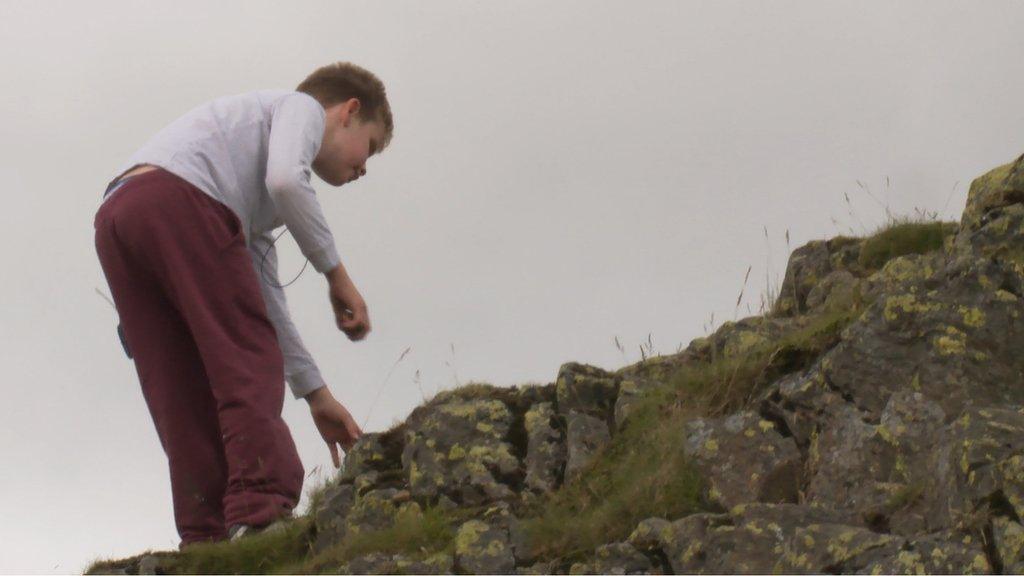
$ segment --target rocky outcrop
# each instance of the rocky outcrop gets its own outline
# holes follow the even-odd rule
[[[1024,567],[1024,393],[1024,156],[974,180],[960,226],[932,251],[890,254],[875,268],[866,239],[844,238],[811,242],[793,251],[777,301],[768,315],[724,323],[713,335],[696,339],[679,354],[652,358],[616,371],[571,362],[562,366],[550,385],[506,388],[475,385],[437,395],[391,431],[365,435],[346,457],[344,469],[325,490],[314,511],[314,554],[358,534],[384,530],[431,507],[454,511],[450,548],[405,554],[370,553],[348,561],[341,572],[582,573],[969,573],[1020,572]],[[585,474],[629,425],[648,393],[666,385],[677,370],[737,358],[785,339],[854,299],[866,305],[819,355],[791,360],[738,411],[690,417],[677,431],[678,447],[704,480],[706,510],[676,518],[648,518],[636,524],[630,536],[566,558],[544,557],[525,536],[520,520],[540,500]]]

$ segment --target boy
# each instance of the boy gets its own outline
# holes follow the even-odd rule
[[[179,549],[196,542],[232,539],[289,516],[299,500],[305,472],[282,414],[285,379],[295,398],[304,398],[336,468],[340,466],[337,444],[347,451],[362,433],[346,408],[333,398],[289,317],[284,293],[278,281],[272,230],[286,224],[303,253],[326,278],[337,327],[355,342],[371,331],[366,304],[343,267],[309,179],[311,170],[334,187],[364,176],[366,159],[388,146],[393,132],[392,115],[382,82],[369,71],[343,61],[316,70],[293,91],[263,90],[220,98],[198,106],[160,131],[127,161],[107,189],[94,221],[96,249],[122,324],[126,349],[134,360],[144,397],[169,463],[176,528],[182,540]]]

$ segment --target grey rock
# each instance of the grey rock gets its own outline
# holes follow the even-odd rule
[[[650,574],[652,567],[650,560],[642,553],[628,543],[620,542],[600,546],[595,551],[595,558],[592,565],[595,572],[602,574]]]
[[[607,423],[611,421],[613,408],[617,397],[621,377],[615,374],[592,366],[572,362],[561,365],[556,381],[557,411],[565,417],[572,412],[586,414]]]
[[[764,419],[756,413],[747,411],[716,419],[695,419],[688,422],[685,431],[684,451],[708,483],[710,500],[726,508],[748,502],[793,502],[797,501],[801,466],[800,454],[794,439],[781,436],[773,422]]]
[[[316,539],[314,543],[314,551],[318,553],[341,541],[346,531],[346,519],[355,501],[355,494],[354,487],[350,484],[335,484],[324,491],[319,508],[313,511],[316,530]]]
[[[626,423],[629,417],[634,411],[640,399],[650,390],[658,385],[655,381],[637,378],[625,378],[620,382],[619,392],[614,407],[614,426],[616,431],[621,429]]]
[[[807,299],[809,294],[813,289],[832,269],[830,253],[827,241],[813,241],[795,250],[790,256],[784,278],[774,310],[778,316],[791,316],[804,313],[808,310]]]
[[[356,477],[372,472],[382,472],[402,468],[400,459],[401,449],[397,439],[392,440],[389,436],[381,433],[364,433],[351,449],[346,452],[342,469],[338,478],[342,482],[353,481]]]
[[[553,568],[550,562],[539,562],[531,565],[517,568],[515,573],[522,575],[536,575],[553,574]]]
[[[526,474],[525,482],[528,488],[538,492],[549,492],[559,487],[566,460],[566,444],[562,433],[555,424],[556,412],[551,402],[542,402],[532,406],[525,414],[525,425],[528,442],[527,453],[525,458]]]
[[[668,520],[661,518],[649,518],[641,521],[630,535],[627,541],[638,550],[645,551],[652,551],[660,549],[664,538],[664,532],[670,528],[671,524]]]
[[[1003,567],[1003,574],[1019,574],[1024,573],[1024,528],[1017,522],[1002,516],[998,516],[992,519],[992,529],[994,545]]]
[[[477,574],[505,574],[514,572],[515,562],[507,530],[478,520],[470,520],[460,526],[456,536],[455,555],[455,567],[464,573]]]
[[[143,575],[153,575],[158,574],[158,570],[160,563],[159,558],[153,555],[144,555],[139,562],[138,574]]]
[[[443,494],[458,504],[479,505],[496,500],[512,498],[516,495],[510,487],[522,480],[523,472],[508,437],[514,417],[507,406],[499,400],[482,398],[469,400],[454,398],[446,402],[432,406],[417,415],[415,420],[407,421],[406,441],[402,461],[413,497],[422,501],[435,500]]]
[[[854,570],[847,566],[843,566],[843,572],[855,572],[861,574],[993,574],[993,568],[980,541],[972,536],[953,531],[946,531],[904,540],[899,548],[886,547],[873,550],[861,556],[869,560],[865,565]]]
[[[579,474],[581,470],[589,464],[598,451],[610,441],[610,434],[607,424],[602,420],[586,414],[574,411],[570,411],[567,418],[567,448],[568,454],[565,469],[565,477],[567,481]]]
[[[826,275],[819,283],[815,285],[807,295],[806,304],[807,308],[811,310],[820,308],[829,309],[843,303],[848,302],[853,297],[853,293],[859,281],[852,273],[846,270],[834,270]]]

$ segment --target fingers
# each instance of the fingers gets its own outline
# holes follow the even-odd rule
[[[335,442],[329,442],[328,444],[332,459],[333,464],[336,469],[340,468],[340,459],[337,446]]]
[[[362,320],[349,320],[351,321],[339,323],[339,327],[351,340],[360,340],[366,336],[370,331],[370,327],[368,321]]]
[[[348,309],[341,311],[341,315],[336,315],[336,324],[339,330],[343,331],[351,340],[361,340],[370,330],[370,325],[368,316],[364,310],[358,314]]]
[[[345,425],[346,431],[353,444],[358,440],[362,433],[358,425],[352,420],[346,420]]]

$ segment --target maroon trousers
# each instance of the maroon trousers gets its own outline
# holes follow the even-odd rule
[[[144,397],[169,464],[176,527],[184,545],[194,542],[226,539],[226,528],[234,524],[262,526],[290,512],[300,500],[304,471],[290,432],[281,416],[285,392],[283,358],[274,327],[269,320],[256,273],[239,220],[230,208],[168,171],[159,169],[129,177],[102,205],[95,216],[95,245],[134,361]]]

